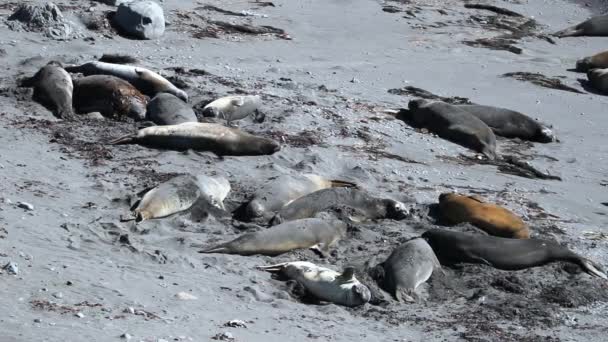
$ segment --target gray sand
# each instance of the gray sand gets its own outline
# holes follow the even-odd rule
[[[201,5],[193,1],[165,0],[163,6],[169,25],[163,38],[152,41],[129,41],[108,28],[93,32],[82,27],[81,36],[67,41],[52,40],[37,32],[11,31],[5,23],[16,4],[0,3],[0,59],[3,66],[0,87],[0,264],[17,263],[19,274],[0,273],[0,341],[117,341],[126,332],[136,341],[205,341],[222,332],[229,332],[239,341],[430,341],[451,340],[498,341],[604,341],[608,324],[608,285],[561,264],[516,272],[506,272],[475,265],[447,271],[447,278],[433,277],[427,287],[429,301],[415,304],[398,304],[385,295],[359,308],[307,304],[291,295],[287,284],[253,267],[294,260],[307,260],[336,270],[376,258],[378,263],[407,238],[419,235],[429,226],[424,219],[360,224],[329,259],[322,259],[311,251],[292,252],[275,258],[259,256],[201,255],[190,245],[232,240],[240,231],[221,220],[200,221],[189,215],[141,223],[121,222],[121,216],[129,217],[129,197],[179,173],[218,173],[226,176],[233,186],[225,205],[233,210],[267,179],[288,172],[311,172],[356,182],[375,195],[404,201],[411,205],[436,202],[439,193],[451,190],[478,194],[506,206],[527,220],[535,237],[553,239],[608,267],[608,209],[600,203],[608,201],[608,97],[586,92],[578,81],[586,76],[569,71],[579,58],[594,54],[608,47],[608,38],[567,38],[550,42],[531,36],[518,41],[522,54],[466,46],[460,41],[498,35],[479,24],[462,26],[470,15],[493,15],[489,11],[465,9],[458,0],[400,1],[358,0],[297,1],[274,0],[275,7],[259,7],[252,1],[209,1],[205,3],[238,12],[246,10],[267,16],[236,17],[202,9],[195,12],[212,19],[284,28],[291,41],[274,34],[259,36],[220,32],[219,38],[193,38],[206,24],[192,12]],[[70,64],[99,58],[103,53],[130,53],[139,59],[142,65],[186,84],[191,105],[241,91],[263,95],[266,120],[260,124],[248,119],[238,123],[242,129],[282,141],[282,151],[271,156],[217,158],[208,154],[154,150],[138,146],[106,146],[102,143],[136,130],[135,124],[106,121],[61,122],[31,98],[31,90],[16,87],[16,79],[30,75],[53,58]],[[416,131],[380,110],[405,107],[411,98],[386,92],[409,84],[443,96],[463,96],[476,103],[515,109],[551,124],[561,143],[529,144],[498,139],[498,153],[520,153],[536,167],[562,177],[563,181],[530,179],[497,172],[496,166],[463,164],[460,154],[473,155],[462,147]],[[489,2],[536,19],[542,25],[538,33],[550,33],[582,21],[599,9],[567,0]],[[562,83],[581,90],[583,94],[545,88],[499,75],[517,71],[537,72],[550,77],[563,76]],[[95,1],[57,1],[67,18],[74,21],[79,12],[100,17],[113,8]],[[415,12],[416,16],[381,11],[386,4]],[[224,327],[224,323],[236,319],[246,321],[247,328]],[[174,72],[174,67],[204,70],[210,74]],[[193,294],[197,300],[180,300],[174,296],[181,291]],[[34,205],[31,211],[17,205],[18,201]]]

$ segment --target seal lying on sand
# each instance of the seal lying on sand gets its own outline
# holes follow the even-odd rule
[[[442,265],[451,265],[461,263],[467,263],[484,264],[502,270],[518,270],[540,266],[557,261],[569,262],[579,265],[585,272],[593,276],[608,279],[601,267],[592,261],[582,257],[555,242],[536,239],[513,239],[458,232],[439,229],[433,229],[426,232],[421,236],[429,243]]]
[[[521,113],[511,110],[492,106],[476,105],[457,105],[457,107],[466,111],[472,114],[489,126],[496,135],[508,138],[521,138],[519,139],[545,143],[551,142],[556,140],[552,132],[548,127],[544,126],[537,121]]]
[[[588,79],[593,88],[604,94],[608,94],[608,69],[596,69],[588,70],[587,75]]]
[[[72,107],[73,89],[74,89],[72,80],[69,74],[61,66],[59,62],[52,61],[43,67],[32,77],[23,81],[20,86],[30,87],[34,88],[33,99],[51,110],[56,117],[63,119],[74,119],[74,112]]]
[[[170,93],[159,93],[148,103],[146,117],[151,121],[158,125],[169,125],[178,124],[186,122],[198,122],[196,115],[191,107],[183,101]]]
[[[416,293],[418,286],[427,281],[430,277],[435,269],[440,269],[441,266],[433,250],[424,239],[419,237],[410,240],[399,246],[394,250],[386,261],[380,264],[384,271],[384,275],[382,283],[382,287],[399,301],[407,301],[414,302],[418,296]]]
[[[454,105],[438,101],[432,101],[421,99],[409,101],[409,110],[402,109],[397,116],[408,124],[416,128],[425,128],[442,138],[470,149],[483,154],[492,160],[496,158],[496,139],[494,134],[490,128],[481,120],[470,113]]]
[[[126,117],[130,117],[136,120],[144,120],[146,111],[147,98],[128,82],[122,79],[113,76],[105,75],[93,75],[74,80],[74,91],[73,102],[75,110],[80,113],[99,112],[104,116],[117,118]]]
[[[524,223],[522,219],[510,211],[497,205],[486,202],[478,196],[465,196],[452,193],[444,193],[439,196],[439,202],[440,216],[451,224],[458,224],[467,222],[483,230],[491,235],[509,238],[513,238],[526,239],[530,237],[528,226]]]
[[[280,150],[280,144],[268,138],[258,137],[240,130],[223,126],[224,125],[209,123],[188,122],[176,125],[156,126],[143,128],[136,134],[122,137],[109,142],[109,144],[139,144],[145,146],[162,149],[210,151],[218,155],[233,155],[237,156],[252,155],[265,155],[272,154]]]
[[[337,220],[326,221],[321,219],[313,218],[287,222],[264,230],[251,233],[246,233],[231,241],[199,252],[204,253],[219,253],[245,255],[251,255],[258,254],[274,256],[288,252],[295,249],[310,248],[324,255],[328,254],[330,248],[338,241],[346,236],[347,225],[341,221]]]
[[[303,196],[319,190],[335,187],[356,187],[356,184],[350,182],[338,180],[330,180],[314,174],[304,174],[302,175],[283,175],[266,184],[256,191],[253,198],[246,206],[246,218],[251,219],[262,217],[269,219],[276,212],[293,201]]]
[[[574,36],[608,36],[608,15],[602,15],[593,17],[579,24],[557,32],[553,35],[560,38]]]
[[[107,63],[98,61],[93,61],[76,66],[67,66],[66,71],[73,73],[81,73],[86,76],[93,75],[111,75],[125,80],[129,82],[143,93],[149,96],[154,96],[159,93],[164,92],[172,94],[181,99],[187,102],[189,97],[184,91],[178,88],[165,78],[154,72],[145,68],[128,65]]]
[[[332,188],[320,190],[299,198],[282,208],[271,221],[271,226],[286,221],[291,221],[304,218],[313,217],[317,214],[328,210],[335,207],[347,207],[355,210],[363,218],[355,217],[350,218],[354,220],[369,219],[402,219],[406,217],[407,211],[403,203],[390,199],[386,199],[376,198],[363,191],[352,188],[344,188]]]
[[[608,51],[604,51],[599,53],[592,56],[583,58],[577,61],[576,66],[576,70],[582,72],[586,72],[592,69],[599,68],[608,68]]]
[[[188,175],[181,175],[161,184],[147,192],[142,198],[134,212],[136,222],[139,222],[150,219],[163,218],[190,209],[202,196],[211,205],[223,209],[223,201],[230,190],[230,186],[227,180],[222,177],[211,177],[203,175],[196,176]]]
[[[337,272],[327,268],[321,267],[309,262],[298,261],[266,266],[259,266],[256,268],[270,272],[277,272],[303,285],[307,291],[316,297],[320,300],[346,306],[352,307],[362,305],[368,302],[371,298],[371,293],[368,287],[357,280],[354,275],[354,268],[345,268],[342,273]]]
[[[261,105],[261,98],[257,95],[250,95],[246,96],[231,96],[223,97],[213,101],[205,106],[202,113],[204,117],[208,117],[221,118],[226,120],[229,122],[242,119],[254,113],[259,114],[259,109]]]

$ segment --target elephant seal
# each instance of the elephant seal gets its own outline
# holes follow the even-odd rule
[[[340,305],[351,307],[362,305],[368,302],[371,298],[371,293],[368,287],[357,280],[354,273],[354,268],[348,267],[341,273],[335,271],[327,268],[321,267],[309,262],[299,261],[294,262],[289,262],[266,266],[257,266],[258,269],[274,273],[279,273],[288,278],[296,281],[304,286],[306,290],[320,300]]]
[[[608,279],[601,267],[592,261],[582,257],[555,242],[537,239],[513,239],[436,229],[432,229],[423,233],[422,237],[430,244],[442,265],[450,265],[462,263],[484,264],[502,270],[520,270],[559,261],[573,263],[579,265],[584,271],[592,276]]]
[[[246,233],[231,241],[200,251],[200,253],[219,253],[245,255],[250,255],[259,254],[273,256],[283,254],[295,249],[311,248],[325,256],[329,253],[330,248],[338,241],[346,236],[347,225],[341,221],[337,220],[326,221],[321,219],[312,218],[287,222],[267,229],[251,233]]]
[[[74,90],[73,103],[74,107],[78,113],[100,112],[104,116],[117,118],[128,117],[138,120],[144,120],[146,111],[147,97],[142,94],[128,82],[120,78],[108,75],[93,75],[74,80]]]
[[[522,219],[510,211],[495,204],[487,203],[480,196],[465,196],[452,193],[444,193],[439,196],[439,209],[441,217],[451,224],[458,224],[467,222],[491,235],[508,238],[527,239],[530,237],[528,226],[524,223]]]
[[[269,219],[276,212],[293,201],[303,196],[319,190],[335,187],[357,187],[355,183],[339,180],[330,180],[315,174],[303,174],[301,175],[282,175],[261,187],[254,195],[253,199],[248,203],[245,210],[246,218],[251,219],[262,217]]]
[[[587,75],[588,79],[593,88],[604,94],[608,94],[608,69],[601,69],[598,68],[587,71]]]
[[[140,222],[151,219],[163,218],[189,209],[202,197],[212,205],[217,207],[223,210],[223,201],[230,190],[230,186],[227,180],[221,177],[211,177],[204,175],[195,176],[189,175],[183,175],[172,178],[168,181],[161,184],[147,192],[142,198],[134,211],[135,221]]]
[[[356,211],[357,216],[360,215],[363,217],[352,217],[350,218],[357,221],[363,219],[402,219],[406,217],[407,211],[403,203],[390,199],[375,198],[363,191],[357,189],[340,187],[320,190],[298,198],[282,208],[271,221],[271,225],[277,224],[287,221],[291,221],[304,218],[313,217],[317,214],[335,207],[347,207]]]
[[[169,93],[159,93],[148,103],[146,117],[151,121],[158,125],[169,125],[178,124],[186,122],[198,122],[196,115],[191,107],[181,99]]]
[[[270,139],[255,136],[240,130],[223,126],[224,125],[209,123],[188,122],[176,125],[154,126],[140,129],[137,134],[122,137],[109,142],[109,144],[139,144],[145,146],[164,149],[209,151],[219,155],[233,155],[237,156],[254,155],[267,155],[272,154],[280,150],[280,144]]]
[[[257,117],[259,114],[259,109],[261,105],[261,98],[257,95],[250,95],[246,96],[228,96],[217,99],[208,104],[203,108],[202,115],[206,117],[222,118],[229,122],[239,120],[244,118],[255,112]]]
[[[32,77],[23,81],[20,86],[31,87],[35,88],[33,96],[34,100],[40,103],[52,111],[55,116],[61,119],[74,119],[74,112],[72,106],[72,102],[74,86],[70,75],[64,70],[59,62],[52,61],[43,67]]]
[[[576,66],[576,70],[580,72],[586,72],[592,69],[599,68],[608,68],[608,51],[604,51],[599,53],[592,56],[583,58],[577,61]]]
[[[599,15],[591,18],[579,24],[554,33],[553,35],[559,38],[577,36],[608,36],[608,15]]]
[[[557,140],[551,130],[537,121],[519,112],[498,107],[481,105],[458,105],[456,106],[472,114],[478,118],[491,128],[495,135],[510,138],[518,138],[525,140],[543,143],[547,143]]]
[[[410,101],[408,105],[409,110],[400,110],[398,117],[410,125],[416,128],[425,128],[442,138],[470,149],[483,154],[487,157],[492,160],[496,158],[496,139],[494,134],[490,128],[481,120],[463,109],[444,102],[419,99]]]
[[[164,92],[172,94],[181,99],[187,102],[189,97],[184,91],[178,88],[165,78],[157,73],[145,68],[128,65],[107,63],[98,61],[93,61],[78,65],[73,65],[65,67],[67,71],[73,73],[81,73],[86,76],[93,75],[109,75],[121,78],[129,82],[143,93],[149,96],[154,96],[159,93]]]

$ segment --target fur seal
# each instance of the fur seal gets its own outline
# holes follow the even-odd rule
[[[224,125],[209,123],[188,122],[176,125],[154,126],[140,129],[137,134],[125,136],[109,142],[109,144],[138,144],[155,148],[181,150],[191,149],[201,151],[209,151],[219,155],[233,155],[237,156],[254,155],[267,155],[272,154],[280,150],[280,144],[268,138],[258,137],[240,130],[223,126]]]
[[[169,93],[159,93],[148,103],[146,117],[151,121],[158,125],[169,125],[178,124],[186,122],[198,122],[196,115],[191,107],[181,99]]]
[[[93,61],[78,65],[73,65],[66,67],[67,71],[73,73],[81,73],[86,76],[93,75],[109,75],[121,78],[129,82],[143,93],[149,96],[154,96],[159,93],[164,92],[172,94],[181,99],[187,102],[189,97],[184,91],[178,88],[165,78],[157,73],[145,68],[128,65],[107,63],[98,61]]]
[[[444,193],[439,196],[439,207],[441,216],[451,224],[458,224],[466,222],[470,223],[491,235],[508,238],[527,239],[530,237],[528,226],[524,223],[522,219],[510,211],[497,205],[485,202],[485,200],[478,196],[465,196],[452,193]]]
[[[150,190],[144,195],[134,211],[136,222],[152,219],[163,218],[189,209],[202,197],[212,205],[217,207],[223,210],[223,201],[227,194],[230,190],[230,186],[227,180],[221,177],[211,177],[203,175],[196,176],[188,175],[182,175],[173,178],[165,182]]]
[[[254,195],[253,199],[247,204],[245,211],[247,220],[262,217],[269,219],[276,212],[293,201],[303,196],[319,190],[335,187],[357,187],[355,183],[339,180],[330,180],[315,174],[304,174],[300,175],[282,175],[261,187]]]
[[[27,87],[34,87],[34,92],[33,97],[35,101],[39,102],[53,112],[56,117],[63,119],[74,119],[74,112],[72,106],[72,101],[74,88],[72,80],[69,74],[64,70],[59,62],[52,61],[43,67],[32,77],[23,81],[21,85]]]
[[[494,134],[490,128],[481,120],[470,113],[454,105],[438,101],[432,101],[420,99],[410,101],[408,105],[409,110],[400,110],[398,117],[410,125],[416,128],[425,128],[442,138],[470,149],[483,154],[492,160],[496,158],[496,139]]]
[[[383,288],[393,296],[398,301],[404,301],[415,302],[418,296],[416,292],[417,287],[427,281],[430,277],[435,269],[440,269],[441,266],[433,250],[424,239],[417,237],[406,242],[395,249],[391,254],[386,261],[381,264],[384,272]]]
[[[202,115],[206,117],[222,118],[229,122],[239,120],[244,118],[255,112],[256,113],[256,117],[259,116],[259,109],[261,105],[261,98],[257,95],[248,95],[246,96],[228,96],[217,99],[208,104],[203,108]]]
[[[117,118],[124,117],[130,117],[136,120],[144,120],[146,111],[147,97],[142,94],[128,82],[120,78],[108,75],[93,75],[74,80],[74,89],[73,104],[76,111],[80,113],[99,112],[104,116]]]
[[[608,68],[608,51],[604,51],[599,53],[592,56],[583,58],[577,61],[576,66],[576,70],[580,72],[586,72],[592,69],[599,68]]]
[[[283,222],[306,218],[313,217],[317,214],[335,207],[347,207],[355,210],[357,216],[361,215],[363,219],[402,219],[406,217],[407,211],[403,203],[390,199],[374,198],[367,193],[357,189],[340,187],[320,190],[298,198],[282,208],[271,221],[271,226]],[[362,219],[358,217],[350,217],[354,220]]]
[[[608,94],[608,69],[603,69],[595,68],[597,69],[592,69],[587,72],[587,76],[589,81],[593,88],[604,94]]]
[[[559,38],[577,36],[608,36],[608,15],[599,15],[591,18],[581,23],[576,25],[554,33],[554,37],[555,36]]]
[[[513,239],[436,229],[432,229],[423,233],[422,237],[430,244],[442,265],[451,265],[459,263],[467,263],[484,264],[502,270],[518,270],[545,265],[549,263],[561,261],[577,264],[587,273],[593,276],[608,279],[601,266],[588,259],[582,257],[556,242],[537,239]]]
[[[465,110],[478,118],[491,128],[495,135],[510,138],[521,138],[519,139],[543,143],[547,143],[557,140],[551,130],[537,121],[519,112],[498,107],[481,105],[457,105],[457,107]]]
[[[231,241],[200,251],[200,253],[219,253],[245,255],[251,255],[258,254],[274,256],[288,252],[295,249],[310,248],[320,253],[325,256],[329,253],[330,248],[338,241],[346,236],[347,225],[341,221],[337,220],[326,221],[321,219],[312,218],[287,222],[267,229],[251,233],[246,233]]]
[[[341,273],[335,271],[327,268],[321,267],[309,262],[299,261],[294,262],[289,262],[266,266],[257,266],[258,269],[281,274],[288,278],[296,281],[304,286],[306,290],[320,300],[350,307],[362,305],[368,302],[371,298],[371,293],[368,287],[357,280],[354,273],[354,268],[348,267]]]

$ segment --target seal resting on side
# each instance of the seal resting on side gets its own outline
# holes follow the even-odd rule
[[[576,66],[576,70],[582,72],[586,72],[592,69],[599,68],[608,68],[608,51],[604,51],[599,53],[592,56],[583,58],[577,61]]]
[[[297,249],[310,248],[324,255],[328,254],[331,247],[338,241],[346,236],[347,225],[341,221],[337,220],[325,220],[313,218],[287,222],[267,229],[251,233],[244,234],[229,242],[200,251],[200,253],[219,253],[245,255],[251,255],[258,254],[274,256],[285,253]]]
[[[34,100],[40,103],[52,111],[55,116],[61,119],[74,119],[74,112],[72,106],[72,102],[74,86],[70,75],[64,70],[59,62],[52,61],[43,67],[32,77],[23,81],[20,86],[35,88],[33,96]]]
[[[279,273],[288,278],[296,281],[305,287],[307,291],[320,300],[350,307],[362,305],[368,302],[371,298],[371,293],[368,287],[357,280],[354,274],[354,268],[350,267],[345,268],[342,273],[337,272],[327,268],[321,267],[309,262],[299,261],[266,266],[258,266],[257,269]]]
[[[139,130],[137,134],[122,137],[109,142],[109,144],[138,144],[149,147],[164,149],[209,151],[219,155],[232,155],[236,156],[255,155],[267,155],[272,154],[280,150],[280,144],[268,138],[258,137],[235,128],[231,128],[218,124],[208,123],[188,122],[175,125],[157,126],[147,127]]]
[[[73,104],[77,112],[81,113],[100,112],[103,116],[116,118],[129,117],[136,120],[144,120],[146,111],[147,98],[128,82],[117,77],[106,75],[93,75],[74,80],[74,89]]]
[[[240,96],[228,96],[217,99],[206,105],[203,109],[202,116],[207,117],[222,118],[229,122],[233,121],[240,120],[254,113],[259,117],[259,109],[261,105],[261,98],[257,95],[247,95],[243,96],[239,95]]]
[[[510,211],[497,205],[485,202],[485,200],[478,196],[465,196],[452,193],[444,193],[439,196],[439,207],[441,217],[451,224],[458,224],[466,222],[470,223],[491,235],[510,238],[526,239],[530,237],[528,226],[524,223],[522,219]]]
[[[581,23],[576,25],[554,33],[554,36],[561,38],[565,37],[578,36],[608,36],[608,15],[599,15],[591,18]]]
[[[198,122],[196,115],[191,107],[181,99],[169,93],[159,93],[148,103],[146,117],[151,121],[158,125],[169,125],[178,124],[186,122]]]
[[[451,265],[462,263],[484,264],[502,270],[518,270],[545,265],[549,263],[562,261],[577,264],[587,273],[593,276],[608,279],[607,275],[598,264],[577,254],[555,242],[537,239],[514,239],[451,231],[439,229],[433,229],[425,232],[422,236],[431,246],[442,265]]]

